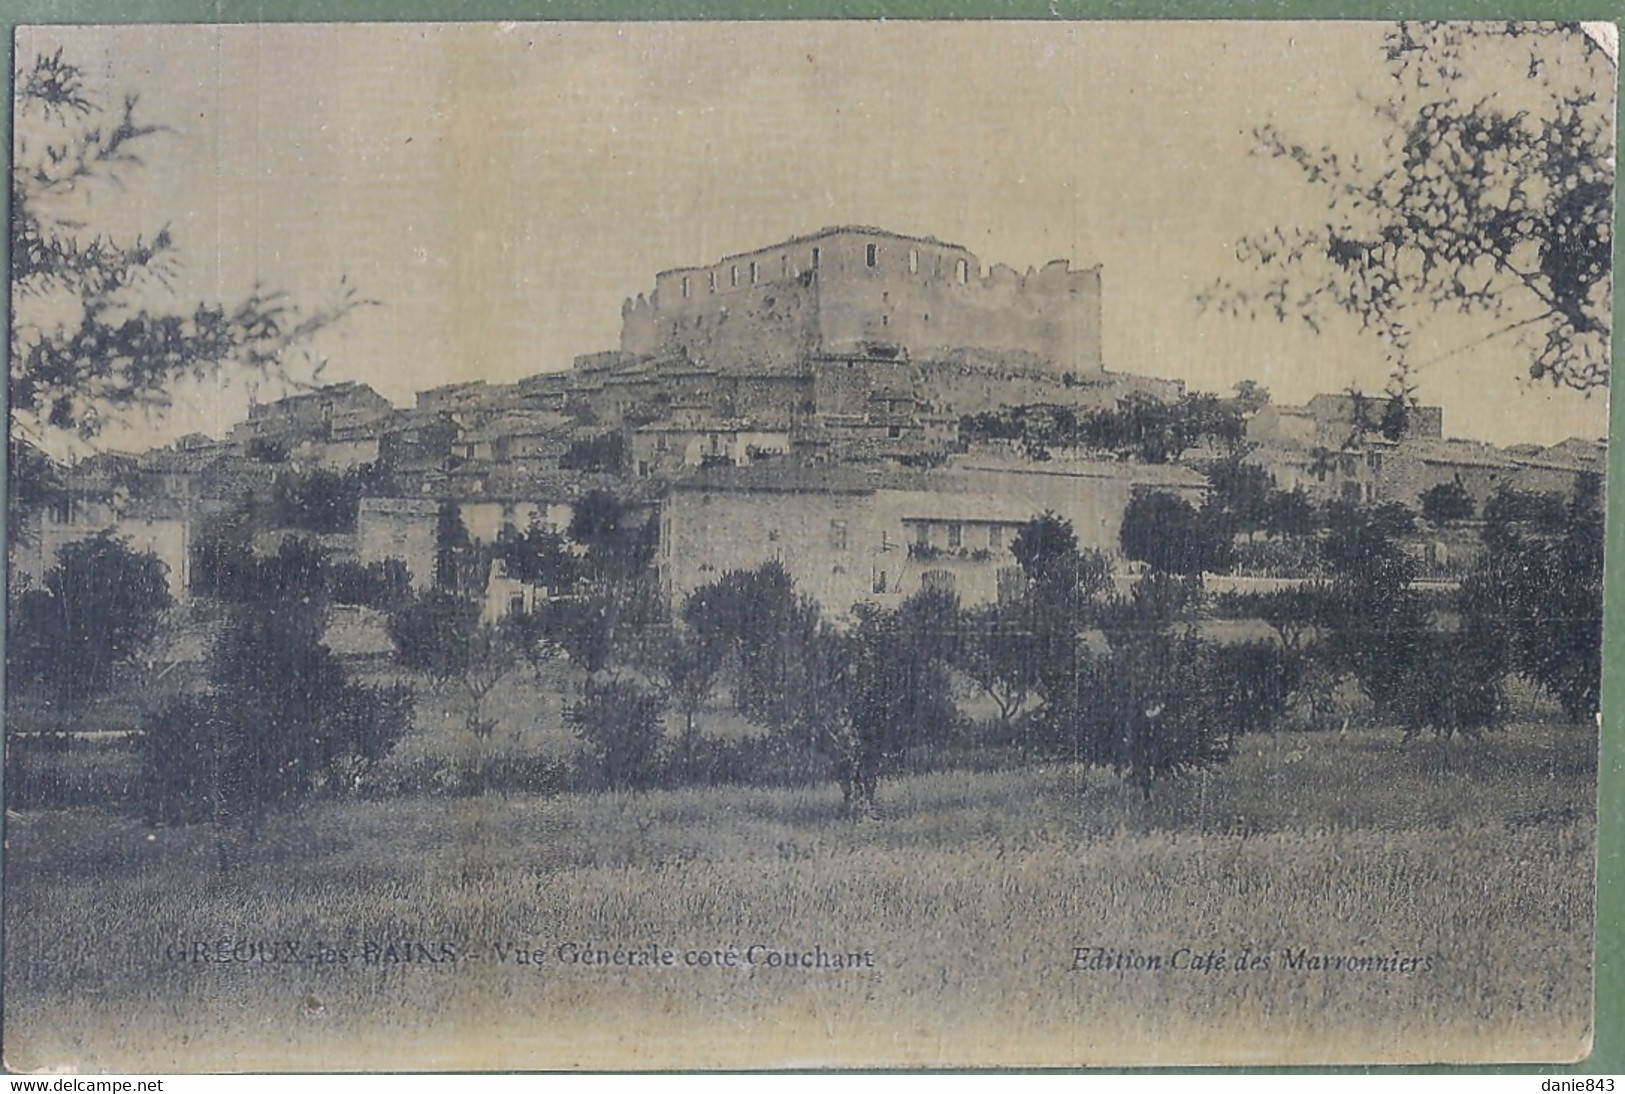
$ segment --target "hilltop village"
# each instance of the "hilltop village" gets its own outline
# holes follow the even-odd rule
[[[1107,371],[1102,352],[1102,271],[1059,260],[1025,272],[983,262],[963,246],[864,227],[835,227],[705,265],[657,273],[653,289],[624,303],[620,346],[508,384],[468,381],[419,392],[412,407],[398,407],[363,382],[336,383],[256,406],[223,439],[194,434],[145,453],[103,452],[67,467],[13,448],[37,488],[13,492],[12,586],[37,586],[62,546],[108,530],[165,563],[172,596],[187,598],[200,543],[230,514],[251,513],[254,549],[271,553],[291,531],[313,531],[331,557],[365,564],[399,560],[417,589],[430,585],[449,507],[472,540],[489,544],[531,529],[566,530],[582,497],[610,492],[652,530],[662,589],[674,600],[727,572],[777,560],[836,619],[861,601],[888,602],[935,583],[970,603],[998,599],[1002,583],[1020,576],[1009,551],[1016,530],[1045,510],[1069,520],[1081,544],[1121,558],[1122,515],[1137,492],[1162,491],[1201,505],[1218,466],[1260,467],[1277,490],[1307,501],[1397,502],[1414,509],[1429,490],[1454,483],[1480,509],[1501,488],[1565,492],[1604,465],[1604,443],[1576,438],[1548,448],[1446,439],[1440,407],[1396,406],[1350,393],[1324,393],[1303,406],[1277,406],[1254,384],[1223,397],[1188,393],[1180,382]],[[506,573],[498,559],[485,576],[486,616],[497,619],[548,592]],[[284,501],[318,480],[342,486],[331,519]]]

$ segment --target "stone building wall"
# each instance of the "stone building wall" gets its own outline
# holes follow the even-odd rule
[[[781,370],[796,367],[811,354],[844,355],[896,352],[914,359],[936,359],[958,348],[1024,356],[1045,369],[1089,377],[1102,371],[1100,269],[1073,270],[1064,259],[1025,274],[997,265],[984,275],[979,258],[961,246],[866,228],[835,228],[704,266],[671,270],[657,275],[655,293],[629,301],[623,309],[622,351],[647,357],[680,351],[695,362],[733,370]]]

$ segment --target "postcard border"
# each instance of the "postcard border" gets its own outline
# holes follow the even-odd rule
[[[68,6],[57,0],[13,0],[0,15],[8,46],[8,72],[15,72],[15,29],[23,25],[304,22],[768,20],[789,19],[1143,20],[1282,19],[1390,20],[1400,18],[1586,20],[1625,23],[1625,1],[1525,0],[1488,6],[1473,0],[1426,0],[1420,3],[1386,4],[1360,0],[899,0],[529,0],[260,0],[252,4],[217,0],[80,0]],[[1614,722],[1625,723],[1625,489],[1609,491],[1605,572],[1604,721],[1599,758],[1598,899],[1596,919],[1594,1041],[1592,1055],[1576,1065],[1154,1069],[1163,1074],[1531,1074],[1576,1075],[1625,1073],[1625,735]],[[1625,483],[1625,399],[1610,402],[1609,483]],[[1615,290],[1615,330],[1625,330],[1625,294]],[[0,111],[0,146],[11,149],[11,116]],[[1625,146],[1625,109],[1616,111],[1616,146]],[[0,324],[9,328],[9,294],[0,293]],[[0,268],[9,268],[8,237],[0,235]],[[1616,268],[1621,210],[1615,201]],[[1113,1074],[1151,1069],[1101,1069]]]

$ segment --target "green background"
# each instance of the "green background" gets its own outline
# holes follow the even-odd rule
[[[1154,0],[897,0],[598,0],[262,0],[258,4],[197,0],[9,0],[0,11],[6,34],[7,72],[15,71],[11,29],[27,23],[242,23],[262,21],[611,20],[726,19],[1136,19],[1375,19],[1423,18],[1623,21],[1625,2],[1577,3],[1566,0],[1519,0],[1513,3],[1486,3],[1481,0],[1433,0],[1417,4],[1383,4],[1345,0],[1186,0],[1176,3]],[[1378,1068],[1377,1073],[1625,1074],[1625,740],[1616,723],[1625,717],[1625,488],[1625,403],[1624,398],[1611,405],[1610,485],[1604,655],[1604,725],[1599,771],[1600,789],[1595,1044],[1591,1058],[1574,1067]],[[1625,330],[1625,296],[1615,284],[1615,331]],[[0,121],[0,146],[11,149],[9,107]],[[0,297],[0,318],[9,329],[9,300]],[[1237,1069],[1272,1074],[1278,1069]],[[1619,210],[1616,198],[1616,251]]]

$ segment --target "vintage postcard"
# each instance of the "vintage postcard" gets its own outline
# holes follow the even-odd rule
[[[22,26],[15,35],[5,670],[3,1061],[13,1071],[479,1070],[1575,1062],[1591,1051],[1617,39],[1611,24],[888,22]]]

